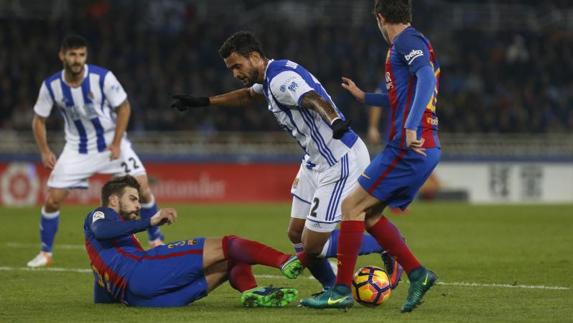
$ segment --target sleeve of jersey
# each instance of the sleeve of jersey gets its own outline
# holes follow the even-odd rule
[[[54,103],[47,87],[46,83],[44,82],[41,87],[39,93],[37,100],[34,107],[34,112],[38,115],[45,118],[49,116],[51,112]]]
[[[109,102],[112,107],[115,108],[122,104],[127,98],[127,94],[119,82],[114,74],[110,71],[105,75],[104,84],[104,93],[106,98]]]
[[[284,71],[275,76],[270,83],[270,90],[275,99],[281,104],[289,106],[298,106],[301,98],[304,94],[313,90],[313,89],[298,73],[291,71]]]
[[[436,81],[433,69],[429,66],[425,66],[416,71],[416,90],[411,109],[408,115],[405,125],[406,129],[416,130],[420,124],[422,117],[427,105],[433,97]]]
[[[405,35],[405,37],[399,38],[399,40],[396,44],[396,49],[398,53],[406,63],[408,66],[411,74],[415,74],[421,68],[425,66],[431,66],[429,52],[428,48],[426,44],[420,36],[412,35]]]
[[[92,222],[90,227],[96,239],[101,240],[108,240],[135,233],[140,232],[150,227],[150,218],[146,218],[138,220],[132,220],[120,221],[115,213],[107,212],[97,211],[92,214]]]
[[[252,93],[263,94],[263,86],[262,84],[254,83],[250,88],[250,89]]]
[[[385,107],[388,108],[390,107],[390,103],[389,98],[387,93],[366,93],[364,99],[365,104],[369,106]]]

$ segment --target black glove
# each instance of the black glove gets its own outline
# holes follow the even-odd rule
[[[336,119],[331,125],[331,126],[333,133],[333,138],[336,139],[341,139],[345,133],[350,130],[349,129],[350,121],[348,120]]]
[[[178,94],[172,96],[173,100],[170,106],[180,111],[185,111],[191,108],[195,108],[204,107],[210,105],[210,101],[208,97],[195,97],[190,95],[184,94]]]

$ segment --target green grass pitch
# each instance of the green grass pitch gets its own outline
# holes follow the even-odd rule
[[[373,309],[357,305],[346,313],[338,310],[314,310],[298,308],[293,304],[285,308],[271,309],[247,309],[240,306],[238,293],[225,284],[207,297],[185,308],[169,309],[145,309],[129,308],[122,305],[92,305],[92,274],[88,272],[88,262],[83,246],[82,223],[91,206],[64,207],[54,251],[54,262],[50,270],[25,270],[25,263],[38,252],[38,208],[0,208],[0,322],[93,322],[97,321],[158,322],[346,322],[416,321],[421,322],[556,322],[573,321],[573,206],[473,206],[465,204],[415,203],[407,215],[391,217],[406,237],[409,244],[422,262],[438,274],[440,281],[426,296],[424,304],[412,313],[402,315],[399,310],[405,298],[408,286],[405,279],[385,305]],[[169,241],[199,236],[219,236],[235,234],[263,242],[287,252],[292,249],[285,233],[290,213],[288,204],[254,204],[250,205],[176,205],[180,219],[175,225],[162,227]],[[304,297],[319,290],[319,284],[306,276],[293,281],[280,278],[278,270],[257,267],[255,272],[261,285],[269,284],[291,286],[299,289],[300,296]],[[379,256],[360,257],[359,265],[380,265]],[[147,238],[140,234],[142,242]]]

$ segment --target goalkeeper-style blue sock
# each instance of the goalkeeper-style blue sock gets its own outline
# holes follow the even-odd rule
[[[41,250],[45,252],[51,252],[56,233],[58,229],[60,211],[52,212],[50,213],[46,212],[44,208],[42,208],[41,213],[40,229],[41,243]]]
[[[336,281],[336,277],[330,264],[326,258],[319,258],[312,261],[308,264],[308,268],[312,275],[320,282],[324,289],[329,289],[334,286]],[[296,252],[299,253],[303,251],[303,247],[302,243],[295,243],[293,245]]]
[[[364,234],[360,248],[359,255],[365,255],[373,253],[380,253],[384,251],[384,249],[376,240],[376,239],[369,234]],[[340,231],[337,229],[332,232],[330,237],[328,241],[326,242],[325,247],[321,256],[328,258],[337,257],[338,240],[339,240]]]
[[[158,210],[155,200],[154,196],[151,196],[151,200],[147,203],[141,204],[141,208],[140,212],[141,218],[149,218],[153,216]],[[152,226],[147,230],[149,242],[158,239],[164,240],[164,237],[160,230],[158,226]]]

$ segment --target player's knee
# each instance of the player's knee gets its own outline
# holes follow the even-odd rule
[[[360,211],[353,201],[349,199],[345,199],[342,203],[341,208],[342,216],[342,220],[346,221],[351,220],[356,220],[360,218],[361,210]]]
[[[58,211],[61,208],[62,200],[57,197],[50,195],[47,196],[44,207],[45,211],[49,213]]]

